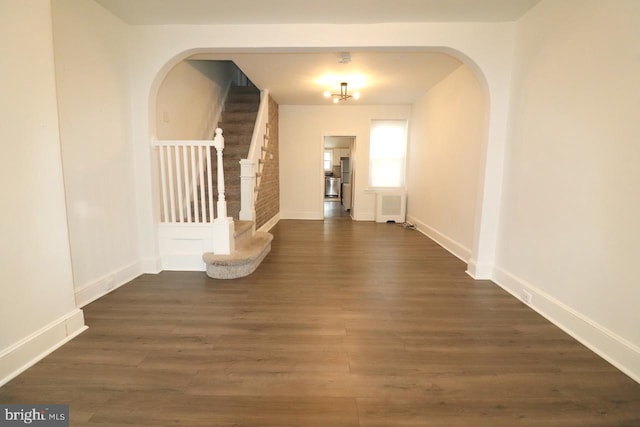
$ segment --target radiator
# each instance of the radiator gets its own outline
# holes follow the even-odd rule
[[[376,222],[387,222],[392,221],[398,223],[404,223],[406,218],[406,200],[407,196],[405,191],[381,191],[376,194],[376,211],[375,218]]]

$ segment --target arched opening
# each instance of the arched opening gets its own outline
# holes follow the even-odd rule
[[[489,91],[485,76],[475,62],[459,51],[447,48],[412,48],[384,49],[366,48],[362,52],[374,52],[380,56],[411,52],[414,56],[438,53],[456,63],[452,70],[448,71],[421,96],[404,107],[394,106],[388,110],[396,118],[408,119],[410,123],[410,138],[408,156],[409,220],[415,220],[421,230],[466,262],[474,258],[481,229],[481,216],[484,193],[484,173],[488,143]],[[364,92],[360,110],[369,110],[365,115],[351,114],[355,109],[336,109],[325,117],[334,124],[317,128],[318,117],[311,117],[319,107],[316,99],[304,101],[299,105],[288,105],[290,93],[283,90],[279,92],[277,84],[266,83],[273,75],[248,75],[262,87],[276,87],[272,94],[285,100],[287,114],[281,117],[281,126],[286,134],[282,141],[284,150],[280,164],[280,173],[286,175],[280,181],[280,208],[285,211],[284,218],[319,219],[323,217],[322,207],[316,212],[325,187],[316,184],[322,173],[318,159],[317,136],[336,129],[354,129],[361,144],[357,161],[363,168],[359,170],[358,182],[353,183],[353,198],[358,201],[360,220],[373,219],[374,197],[366,193],[368,173],[365,167],[368,163],[368,123],[370,119],[384,116],[386,109],[366,103],[366,96],[377,91]],[[149,98],[149,127],[151,135],[158,136],[165,116],[159,109],[161,102],[160,87],[171,70],[182,61],[195,58],[203,60],[232,60],[246,65],[251,70],[259,69],[261,61],[268,61],[274,69],[284,55],[303,68],[308,56],[334,54],[333,49],[246,50],[195,49],[184,52],[166,63],[157,74]],[[321,92],[308,79],[303,82],[312,89],[305,96],[317,97]],[[286,205],[289,200],[296,199],[294,203],[304,203],[308,194],[311,208]],[[364,118],[365,126],[349,124]],[[302,90],[300,86],[289,80],[289,86]],[[311,180],[302,175],[308,172],[314,176]],[[292,126],[298,127],[296,133],[288,132]],[[305,109],[314,111],[302,118]],[[399,62],[398,67],[410,67]],[[403,87],[400,81],[395,89]]]
[[[482,202],[483,174],[487,141],[487,119],[489,115],[489,104],[485,86],[471,67],[463,63],[435,85],[413,104],[408,159],[408,221],[466,263],[471,259],[478,229],[478,216]]]

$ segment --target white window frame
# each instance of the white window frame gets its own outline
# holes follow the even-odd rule
[[[324,170],[327,171],[332,171],[333,169],[333,150],[324,150],[323,155],[323,160]],[[327,160],[327,156],[329,157]]]
[[[404,119],[400,120],[371,120],[370,135],[369,168],[369,184],[370,188],[404,188],[406,180],[406,160],[408,129],[408,121]]]

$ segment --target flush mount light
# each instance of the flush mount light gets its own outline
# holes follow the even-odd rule
[[[324,91],[324,97],[328,98],[332,98],[333,102],[337,104],[341,101],[345,101],[351,98],[356,99],[356,100],[360,98],[360,92],[354,92],[353,95],[348,94],[348,82],[340,82],[340,93],[338,94],[331,93],[330,91]]]

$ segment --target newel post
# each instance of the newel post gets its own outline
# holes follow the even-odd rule
[[[255,173],[254,162],[248,159],[240,159],[241,177],[241,209],[239,215],[240,220],[255,221],[256,217],[255,204],[255,185],[256,177]]]
[[[217,182],[218,190],[217,215],[213,223],[214,234],[213,245],[213,253],[216,254],[226,255],[231,254],[234,250],[234,223],[233,218],[227,216],[227,206],[225,198],[224,170],[223,161],[224,138],[222,129],[216,128],[213,146],[216,150],[217,156]]]

